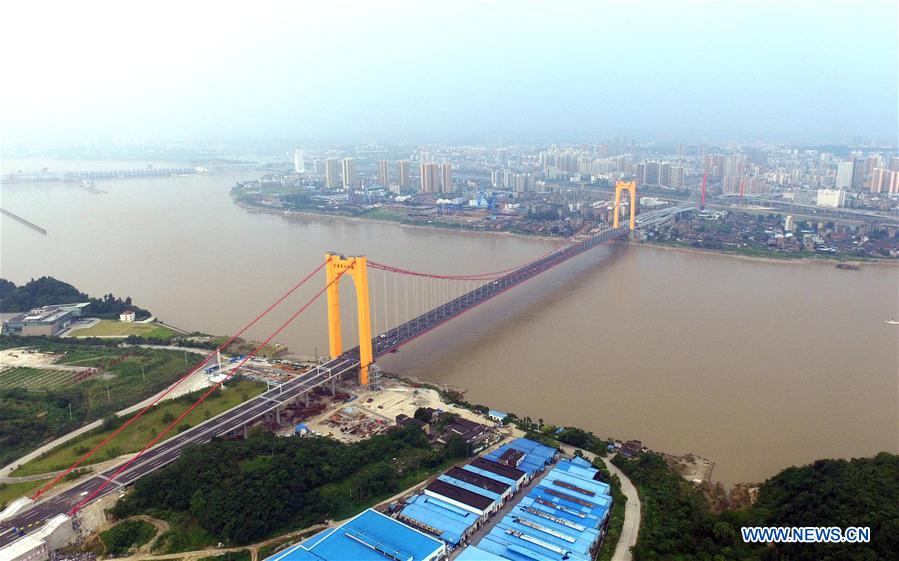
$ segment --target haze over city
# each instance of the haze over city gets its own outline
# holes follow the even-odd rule
[[[113,140],[127,142],[245,138],[283,138],[306,142],[579,142],[619,134],[666,140],[838,143],[854,138],[894,144],[897,132],[897,8],[895,3],[557,3],[394,3],[376,6],[359,3],[289,3],[226,5],[215,3],[158,2],[138,15],[116,2],[70,4],[15,3],[5,8],[5,29],[0,41],[5,56],[5,86],[1,94],[3,143]]]
[[[899,3],[892,1],[361,0],[240,2],[87,0],[67,3],[13,2],[4,7],[0,101],[0,561],[822,561],[896,561],[899,537]]]

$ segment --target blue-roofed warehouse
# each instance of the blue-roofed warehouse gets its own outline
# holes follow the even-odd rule
[[[432,535],[437,536],[452,547],[458,546],[462,541],[467,539],[481,524],[482,518],[472,512],[455,506],[432,496],[422,494],[417,496],[404,507],[397,516],[398,520]]]
[[[425,487],[422,493],[406,503],[395,517],[401,521],[430,535],[438,537],[446,543],[451,550],[468,542],[471,536],[491,515],[502,507],[529,479],[525,471],[481,457],[473,459],[468,465],[462,467],[454,466],[439,476]],[[554,457],[555,450],[532,441],[519,439],[517,443],[518,447],[529,452],[537,451],[532,457],[532,463],[543,462],[545,457]],[[506,448],[520,460],[526,456],[527,452],[514,448]]]
[[[268,558],[267,561],[437,561],[446,557],[447,549],[443,542],[372,509],[369,509],[335,528],[329,528],[304,541]]]
[[[598,470],[581,457],[562,461],[549,472],[477,545],[478,549],[467,559],[493,561],[493,557],[478,555],[479,550],[512,561],[591,561],[604,535],[612,502],[609,485],[597,479]]]
[[[544,445],[529,439],[519,438],[484,455],[486,459],[521,470],[528,474],[528,478],[533,478],[536,474],[541,472],[557,458],[559,453],[557,449]]]

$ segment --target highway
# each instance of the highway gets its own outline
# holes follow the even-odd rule
[[[201,444],[247,426],[288,401],[299,398],[316,387],[330,383],[356,370],[359,365],[359,348],[354,347],[341,355],[277,387],[271,389],[227,411],[150,448],[132,463],[91,499],[91,502],[109,494],[118,492],[138,479],[176,460],[186,446]],[[607,241],[628,235],[628,228],[622,227],[615,229],[606,229],[587,239],[560,249],[475,289],[373,338],[373,353],[376,358],[393,351],[404,344],[505,291],[567,260]],[[29,532],[41,527],[48,520],[59,513],[69,513],[73,507],[90,495],[121,468],[121,464],[91,477],[56,495],[42,500],[0,524],[0,548],[18,538],[12,528],[19,528]]]

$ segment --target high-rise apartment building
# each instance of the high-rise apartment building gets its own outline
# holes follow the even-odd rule
[[[670,171],[671,165],[669,162],[662,162],[659,167],[659,177],[658,184],[662,186],[669,186]]]
[[[853,163],[853,173],[851,185],[852,188],[859,190],[864,188],[866,180],[865,171],[866,173],[866,166],[864,161],[859,158],[856,158]]]
[[[336,189],[341,187],[340,179],[340,161],[336,158],[332,157],[326,159],[324,168],[325,182],[326,189]]]
[[[870,193],[888,193],[890,194],[899,193],[899,171],[895,171],[882,168],[876,168],[873,173],[870,185]]]
[[[633,174],[635,178],[638,185],[646,185],[646,163],[642,162],[633,166]]]
[[[295,149],[294,154],[294,173],[303,173],[305,170],[305,163],[304,154],[303,150],[299,149]]]
[[[347,157],[342,160],[342,183],[343,189],[348,190],[354,188],[358,185],[358,182],[355,158]]]
[[[671,165],[669,170],[667,186],[676,189],[682,189],[685,185],[685,167],[678,165]]]
[[[410,162],[407,160],[401,160],[397,162],[398,168],[398,181],[400,189],[407,189],[411,187],[410,174]]]
[[[851,187],[854,173],[854,161],[843,161],[838,164],[835,185],[836,189],[847,189]]]
[[[496,150],[496,157],[497,167],[501,168],[505,168],[507,165],[507,149],[501,148]]]
[[[660,173],[660,167],[661,167],[659,162],[647,162],[646,165],[645,179],[644,183],[647,185],[659,185]]]
[[[438,189],[439,173],[438,164],[431,162],[421,163],[421,193],[435,193]]]
[[[441,185],[441,191],[445,193],[451,192],[453,191],[452,176],[452,166],[450,162],[445,162],[440,165]]]
[[[821,189],[817,191],[816,202],[818,206],[833,208],[843,207],[845,200],[845,190],[839,189]]]
[[[381,186],[385,187],[389,187],[389,164],[388,160],[378,160],[378,182]]]

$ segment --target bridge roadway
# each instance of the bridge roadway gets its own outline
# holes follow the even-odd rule
[[[341,355],[277,387],[271,389],[223,413],[154,446],[137,459],[94,496],[92,501],[115,492],[177,459],[184,447],[203,443],[245,427],[285,403],[301,397],[316,387],[327,384],[356,371],[359,365],[359,348],[354,347]],[[615,229],[606,229],[589,238],[556,251],[492,281],[487,281],[484,285],[373,338],[373,353],[376,358],[384,355],[428,331],[544,271],[609,240],[625,236],[629,233],[626,227]],[[121,463],[87,479],[56,495],[40,501],[12,518],[0,524],[0,548],[18,538],[12,528],[19,528],[29,532],[39,528],[52,517],[60,513],[67,513],[109,479],[121,468]]]

